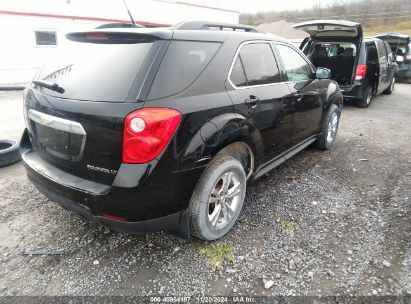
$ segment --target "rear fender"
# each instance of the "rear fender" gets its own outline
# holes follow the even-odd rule
[[[208,120],[192,138],[184,152],[184,163],[181,169],[183,170],[188,169],[191,167],[199,167],[207,165],[210,160],[220,151],[227,146],[236,142],[244,142],[251,150],[256,160],[262,156],[263,150],[260,131],[255,127],[253,123],[245,117],[239,114],[229,113],[225,113]],[[192,160],[189,162],[186,160]]]
[[[330,109],[332,104],[336,105],[342,112],[343,104],[343,96],[341,92],[337,83],[333,81],[331,81],[328,86],[326,96],[326,101],[324,104],[324,108],[323,113],[322,122],[323,124],[325,117],[328,115],[326,115]]]

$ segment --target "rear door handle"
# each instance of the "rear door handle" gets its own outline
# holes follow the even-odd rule
[[[247,99],[245,99],[245,104],[249,105],[254,106],[258,103],[260,103],[260,99],[257,97],[253,95],[249,95],[251,96]]]

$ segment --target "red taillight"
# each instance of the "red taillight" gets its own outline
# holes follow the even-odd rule
[[[357,64],[355,76],[355,80],[362,80],[364,77],[365,79],[367,67],[366,64],[359,64],[358,66]]]
[[[411,61],[411,54],[405,56],[405,60]]]
[[[94,32],[96,33],[86,33],[85,36],[87,39],[96,40],[100,40],[109,39],[109,37],[104,33]]]
[[[125,163],[145,163],[151,161],[161,153],[168,143],[178,126],[181,120],[181,115],[178,111],[166,108],[144,108],[128,114],[125,120],[123,135],[123,146],[122,161]]]

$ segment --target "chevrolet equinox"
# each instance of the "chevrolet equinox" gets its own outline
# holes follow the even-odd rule
[[[26,127],[20,143],[20,152],[30,181],[49,199],[89,219],[121,231],[141,233],[164,229],[186,239],[191,235],[206,240],[215,240],[227,233],[235,224],[244,203],[247,181],[257,179],[311,144],[325,150],[332,148],[336,137],[343,99],[337,83],[330,79],[330,70],[320,67],[316,69],[300,50],[287,41],[247,26],[190,21],[168,28],[109,28],[66,34],[71,46],[41,69],[24,93],[24,112]]]

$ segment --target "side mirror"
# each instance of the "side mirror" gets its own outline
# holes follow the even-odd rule
[[[316,70],[316,78],[319,79],[329,79],[331,76],[331,70],[327,68],[319,67]]]

